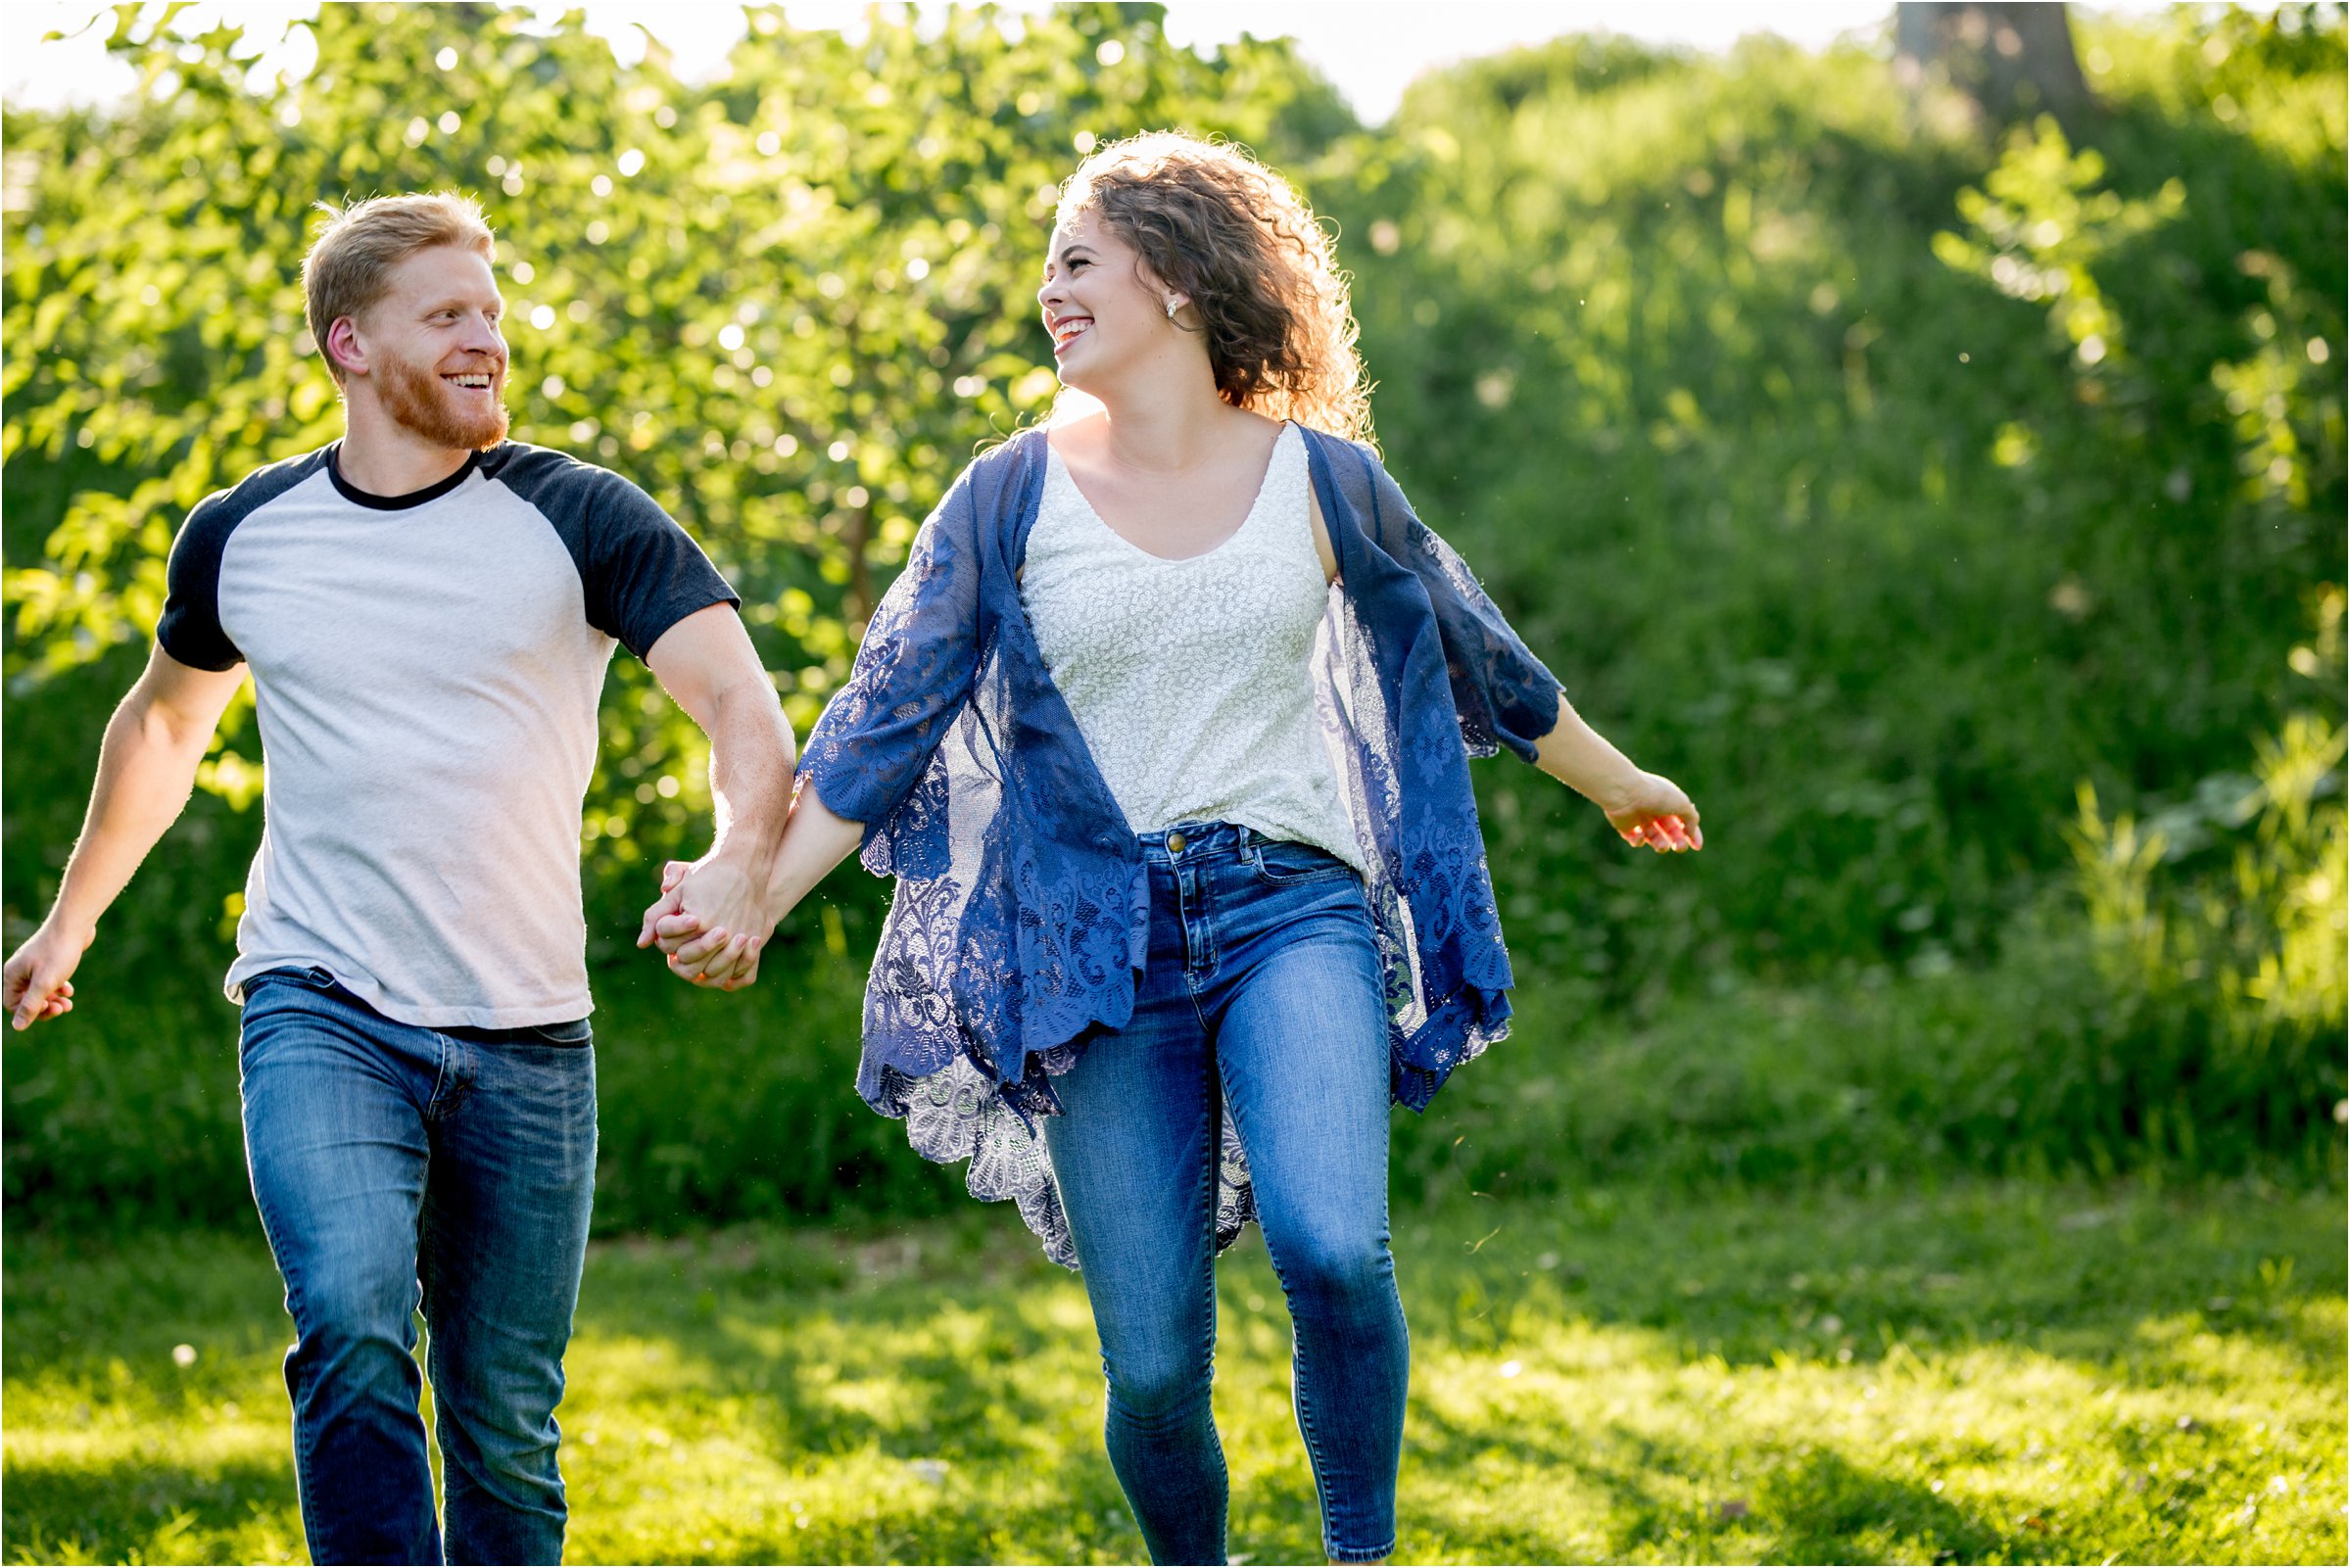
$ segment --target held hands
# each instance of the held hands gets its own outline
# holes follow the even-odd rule
[[[75,938],[46,922],[5,964],[3,1000],[13,1028],[21,1032],[43,1021],[72,1011],[73,987],[70,978],[89,941],[87,937]]]
[[[1661,776],[1643,772],[1621,793],[1599,801],[1608,821],[1629,845],[1652,847],[1659,853],[1702,850],[1703,841],[1697,809],[1680,787]]]
[[[739,864],[714,854],[698,862],[669,862],[663,872],[661,896],[646,911],[637,945],[659,947],[671,972],[695,984],[732,992],[755,982],[761,950],[782,912],[770,910],[766,893]]]

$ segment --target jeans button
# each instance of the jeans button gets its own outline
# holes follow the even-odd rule
[[[1171,855],[1179,855],[1186,846],[1187,840],[1181,832],[1177,832],[1170,834],[1167,840],[1167,847]]]

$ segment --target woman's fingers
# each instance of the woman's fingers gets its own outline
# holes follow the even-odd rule
[[[1661,854],[1702,848],[1702,838],[1687,820],[1675,815],[1660,814],[1638,824],[1624,834],[1627,842],[1637,846],[1649,847]]]
[[[760,942],[748,933],[736,937],[722,956],[719,967],[708,972],[711,982],[730,990],[748,983],[755,974]]]
[[[1628,826],[1618,827],[1617,832],[1627,844],[1634,847],[1648,847],[1661,854],[1702,849],[1703,841],[1693,809],[1685,813],[1667,812],[1644,813]]]
[[[667,963],[672,972],[699,986],[727,990],[738,989],[755,979],[760,940],[748,934],[733,936],[701,957],[689,958],[687,950],[671,955]],[[691,944],[697,951],[701,943]]]
[[[725,944],[702,961],[696,977],[697,983],[722,988],[735,976],[750,938],[744,935],[738,935],[728,940]]]
[[[673,966],[681,968],[681,973],[700,974],[714,957],[723,951],[733,938],[723,927],[715,927],[691,936],[672,950]]]

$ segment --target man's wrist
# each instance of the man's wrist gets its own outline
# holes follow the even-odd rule
[[[705,866],[723,867],[731,873],[742,877],[749,885],[765,890],[777,875],[781,844],[768,846],[762,851],[748,846],[743,835],[736,834],[715,848],[704,862]]]

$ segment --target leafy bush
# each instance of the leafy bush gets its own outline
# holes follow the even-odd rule
[[[1630,857],[1551,782],[1505,762],[1480,771],[1488,842],[1525,997],[1520,1034],[1399,1140],[1409,1181],[1446,1180],[1455,1136],[1521,1178],[1636,1168],[1743,1179],[1939,1161],[1990,1169],[2324,1161],[2324,1092],[2338,1095],[2339,973],[2315,962],[2345,882],[2325,683],[2313,619],[2344,581],[2344,63],[2338,7],[2087,22],[2081,36],[2100,114],[1982,142],[1920,123],[1875,54],[1752,42],[1720,60],[1575,38],[1423,77],[1390,126],[1366,129],[1281,44],[1238,43],[1207,61],[1166,44],[1150,8],[1085,4],[1032,17],[877,18],[861,39],[793,31],[760,12],[721,84],[680,84],[657,49],[627,69],[578,28],[484,8],[325,7],[301,81],[257,76],[235,28],[185,41],[137,17],[114,40],[147,84],[121,113],[7,114],[5,501],[7,936],[19,939],[53,895],[109,708],[139,663],[171,528],[203,492],[337,431],[331,386],[303,341],[293,266],[312,201],[426,185],[478,191],[500,228],[515,339],[517,433],[622,468],[694,528],[745,592],[746,619],[796,723],[812,719],[926,509],[977,443],[1041,411],[1053,383],[1031,299],[1051,186],[1096,139],[1169,122],[1245,139],[1294,175],[1342,233],[1388,458],[1605,732],[1692,787],[1711,829],[1704,857]],[[750,997],[690,996],[627,946],[654,864],[707,832],[700,738],[627,659],[614,666],[585,847],[604,1081],[602,1222],[660,1228],[725,1214],[935,1207],[953,1191],[849,1095],[857,984],[884,890],[845,871],[789,926]],[[6,1043],[6,1198],[18,1214],[231,1216],[244,1209],[222,971],[233,896],[258,834],[255,735],[244,710],[227,724],[197,802],[106,926],[72,1021]],[[2168,931],[2153,971],[2078,898],[2072,830],[2112,848],[2122,821],[2167,825],[2169,859],[2136,870]],[[2279,746],[2263,800],[2305,817],[2221,821],[2259,735]]]
[[[2078,153],[2050,126],[1989,149],[1917,127],[1881,60],[1848,47],[1817,57],[1755,40],[1723,62],[1656,58],[1635,71],[1576,39],[1422,79],[1387,138],[1354,143],[1328,200],[1346,218],[1385,443],[1424,510],[1452,533],[1590,716],[1637,756],[1688,783],[1710,819],[1709,853],[1686,865],[1624,857],[1543,780],[1505,769],[1486,781],[1489,830],[1514,937],[1545,972],[1584,974],[1607,1001],[1635,1003],[1739,971],[1794,981],[1877,963],[1926,972],[1988,960],[2018,912],[2069,877],[2062,832],[2078,781],[2155,810],[2236,760],[2292,699],[2279,675],[2313,591],[2342,581],[2343,109],[2339,13],[2089,26],[2086,55],[2107,106]]]

